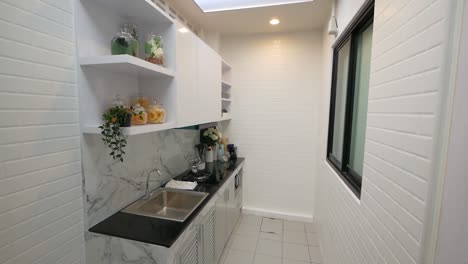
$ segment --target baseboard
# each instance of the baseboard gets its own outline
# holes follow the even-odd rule
[[[255,215],[272,218],[276,218],[285,220],[302,222],[311,223],[313,222],[313,216],[311,215],[294,214],[267,210],[257,208],[249,207],[245,207],[245,205],[242,209],[242,212],[246,214],[250,214]]]

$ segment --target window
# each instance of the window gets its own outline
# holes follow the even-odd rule
[[[372,1],[363,11],[357,20],[350,26],[348,31],[344,32],[337,41],[334,50],[334,54],[330,111],[327,159],[355,194],[359,197],[361,188],[362,180],[367,113],[367,105],[369,86],[370,69],[373,27],[373,13],[374,5]]]

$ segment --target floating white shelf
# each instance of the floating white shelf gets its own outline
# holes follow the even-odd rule
[[[169,123],[159,124],[152,124],[122,128],[123,134],[129,136],[143,134],[155,132],[160,131],[167,130],[175,128],[175,123],[173,122],[167,122]],[[84,126],[81,131],[85,134],[99,134],[102,132],[101,131],[98,126]]]
[[[222,101],[225,102],[232,102],[232,100],[231,99],[223,98],[222,97]]]
[[[223,113],[221,118],[220,121],[225,121],[230,120],[232,119],[232,115],[229,113]]]
[[[225,81],[222,81],[222,87],[225,88],[229,88],[233,86],[229,83]]]
[[[173,77],[174,75],[173,71],[169,69],[160,66],[135,57],[130,55],[109,55],[105,56],[85,57],[79,59],[80,66],[87,66],[101,69],[114,72],[128,74],[137,74],[142,76],[159,77]]]
[[[134,23],[138,25],[148,25],[171,24],[175,21],[165,12],[158,6],[150,0],[91,0],[96,2],[122,17],[123,17]]]

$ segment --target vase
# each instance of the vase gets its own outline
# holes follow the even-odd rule
[[[216,161],[218,158],[218,144],[216,144],[212,147],[213,151],[213,161]]]
[[[205,161],[208,162],[213,162],[213,150],[211,146],[208,146],[207,151],[205,153]]]

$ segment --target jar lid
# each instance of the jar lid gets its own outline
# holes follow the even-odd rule
[[[140,104],[136,103],[137,104],[133,105],[134,112],[144,112],[145,110]]]
[[[120,94],[116,94],[116,96],[114,100],[113,101],[113,105],[116,106],[124,106],[124,102],[122,100],[120,96]]]

